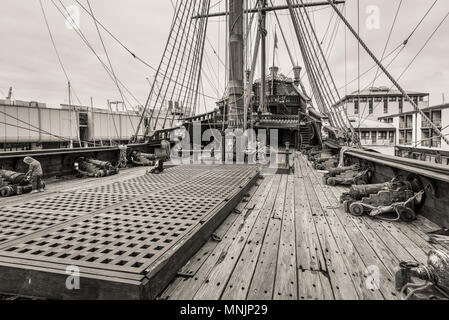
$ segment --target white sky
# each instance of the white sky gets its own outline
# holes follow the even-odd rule
[[[15,99],[45,102],[52,106],[68,102],[66,79],[60,68],[46,28],[38,0],[1,0],[0,23],[0,96],[6,95],[9,86],[13,86]],[[134,52],[157,68],[165,44],[173,12],[171,0],[89,0],[98,19]],[[95,105],[105,106],[107,99],[120,100],[117,89],[96,58],[74,31],[66,28],[64,19],[49,0],[42,0],[57,46],[76,92],[84,104],[89,104],[92,95]],[[447,57],[449,44],[449,17],[400,81],[407,90],[431,92],[431,104],[441,103],[443,92],[449,102],[449,61]],[[360,0],[361,16],[361,36],[380,58],[384,48],[393,19],[400,0]],[[145,101],[150,89],[146,77],[152,78],[155,72],[135,60],[107,35],[103,33],[107,48],[118,76],[141,102]],[[212,18],[209,24],[208,37],[211,44],[206,45],[205,88],[207,93],[214,96],[221,95],[225,82],[224,71],[213,52],[212,46],[224,61],[225,27],[223,18]],[[397,59],[389,69],[396,78],[402,72],[449,10],[449,0],[440,0]],[[351,34],[347,34],[347,57],[345,61],[344,30],[340,23],[335,43],[329,57],[329,64],[338,87],[344,86],[346,65],[348,81],[357,77],[357,45]],[[435,0],[404,0],[387,51],[389,52],[405,39]],[[81,10],[80,27],[100,55],[105,58],[92,19]],[[319,39],[324,36],[332,12],[329,7],[312,12]],[[296,58],[302,63],[286,10],[281,14],[281,22]],[[291,64],[278,30],[279,48],[277,60],[283,74],[290,74]],[[364,25],[368,16],[366,10],[371,4],[379,7],[379,29],[369,29]],[[348,0],[346,6],[349,20],[355,27],[357,22],[357,0]],[[272,56],[274,16],[269,14],[268,19],[269,34],[268,51]],[[362,72],[374,64],[362,49],[361,64]],[[361,89],[373,81],[376,69],[361,79]],[[212,0],[213,12],[224,10],[224,0]],[[375,85],[392,86],[383,76]],[[357,81],[346,89],[351,92],[357,89]],[[62,0],[66,6],[75,4],[74,0]],[[284,5],[286,0],[275,0],[275,4]],[[213,101],[207,101],[207,108],[213,109]],[[341,89],[340,94],[345,95],[345,89]],[[336,25],[333,20],[330,30]],[[204,112],[204,105],[199,111]]]

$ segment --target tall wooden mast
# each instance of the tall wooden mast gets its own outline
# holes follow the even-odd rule
[[[267,109],[265,101],[266,93],[266,38],[267,34],[266,27],[266,11],[264,10],[267,6],[267,0],[259,0],[259,6],[262,11],[260,17],[259,26],[261,34],[261,74],[260,97],[260,110],[262,113],[266,113]]]
[[[241,127],[242,125],[244,102],[243,96],[244,90],[244,39],[243,35],[244,31],[243,6],[243,0],[229,0],[229,59],[230,63],[229,70],[229,80],[228,84],[229,96],[228,118],[230,127]]]

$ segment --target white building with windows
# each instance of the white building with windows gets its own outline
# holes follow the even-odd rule
[[[412,104],[404,99],[403,95],[397,90],[393,90],[386,87],[373,87],[366,90],[354,92],[344,97],[341,102],[337,104],[340,108],[345,108],[350,117],[356,116],[363,120],[365,119],[377,121],[382,117],[394,114],[400,114],[414,111]],[[408,94],[420,108],[425,108],[429,107],[429,93],[413,92],[411,91],[406,94]]]
[[[421,129],[413,130],[413,128],[420,128],[417,123],[421,121],[419,117],[412,116],[417,114],[410,102],[406,100],[398,90],[393,90],[387,87],[373,87],[366,90],[354,92],[344,97],[337,105],[342,112],[345,109],[355,128],[359,133],[362,144],[367,147],[387,147],[391,148],[400,144],[411,144],[421,138]],[[408,94],[413,101],[417,104],[419,108],[424,110],[429,108],[429,94],[427,93],[409,91]],[[439,114],[435,113],[435,120]],[[426,131],[422,130],[423,137]]]
[[[367,146],[375,146],[394,147],[395,143],[396,132],[396,128],[392,124],[379,122],[379,121],[368,120],[364,120],[360,121],[357,117],[350,117],[351,123],[355,131],[359,133],[360,138],[362,145]]]
[[[422,149],[433,149],[445,151],[449,151],[449,147],[431,128],[430,124],[425,121],[419,112],[413,111],[401,113],[390,115],[378,118],[384,123],[391,124],[397,128],[397,146],[410,147]],[[443,135],[449,136],[449,104],[443,104],[421,109],[428,118],[442,131]]]

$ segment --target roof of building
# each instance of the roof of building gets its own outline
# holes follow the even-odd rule
[[[378,121],[367,119],[359,119],[359,117],[349,117],[350,120],[352,125],[355,129],[370,129],[394,131],[397,129],[391,124],[385,123]]]
[[[445,104],[436,105],[420,109],[424,112],[435,111],[446,109],[448,109],[449,107],[449,103]],[[384,116],[377,118],[380,119],[393,118],[401,116],[408,115],[416,114],[418,112],[416,111],[411,111],[407,112],[395,114]]]

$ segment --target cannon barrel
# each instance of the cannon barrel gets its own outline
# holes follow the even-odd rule
[[[111,163],[107,161],[103,161],[95,159],[86,159],[86,161],[102,169],[109,169],[113,167]]]
[[[155,154],[143,153],[141,153],[141,157],[142,156],[150,160],[156,160],[157,158]]]
[[[338,165],[338,161],[336,160],[332,161],[328,161],[333,159],[331,159],[328,160],[322,163],[315,162],[313,165],[313,168],[316,170],[328,170],[330,166],[331,167],[334,167]]]
[[[390,189],[391,184],[389,183],[382,183],[382,184],[360,185],[352,185],[349,191],[349,195],[355,200],[360,200],[365,197],[367,197],[372,194],[376,194],[381,191]]]
[[[449,255],[444,251],[433,249],[428,254],[428,258],[427,265],[421,264],[410,264],[405,262],[401,262],[400,267],[396,272],[395,277],[397,291],[401,291],[406,284],[412,283],[412,278],[417,278],[422,280],[429,281],[445,291],[449,291]]]
[[[314,162],[318,163],[322,163],[327,161],[330,160],[336,160],[336,157],[334,156],[323,156],[325,157],[317,158],[316,158]]]
[[[348,171],[354,170],[355,171],[359,169],[359,166],[357,165],[353,165],[353,166],[337,168],[334,168],[330,169],[328,173],[329,177],[335,177],[340,174],[344,173]]]
[[[355,200],[361,200],[362,198],[367,197],[372,194],[376,194],[383,190],[412,190],[412,186],[410,182],[388,182],[379,184],[361,185],[353,185],[349,191],[349,195]]]
[[[26,175],[23,173],[19,173],[11,171],[5,170],[0,170],[0,175],[5,181],[9,181],[11,184],[20,185],[24,183],[26,181],[25,178]]]

